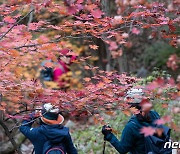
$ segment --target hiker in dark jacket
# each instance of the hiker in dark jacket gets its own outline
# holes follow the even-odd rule
[[[40,114],[42,123],[39,127],[35,128],[32,127],[33,121],[33,119],[38,118],[34,115],[36,114],[31,114],[29,118],[24,118],[26,119],[22,122],[22,126],[20,127],[20,131],[31,141],[34,146],[35,154],[43,154],[43,147],[47,140],[51,142],[53,144],[61,143],[65,149],[65,151],[69,154],[77,154],[77,151],[73,144],[68,128],[63,126],[62,124],[64,120],[64,118],[63,116],[59,114],[59,109],[54,107],[51,103],[47,103],[45,104],[44,104]]]
[[[104,139],[110,142],[119,153],[124,154],[128,152],[132,153],[133,154],[146,154],[145,149],[145,147],[144,134],[141,134],[140,131],[143,126],[152,126],[154,125],[154,121],[160,118],[157,112],[153,111],[149,111],[151,110],[152,104],[151,103],[147,103],[143,108],[140,103],[142,99],[143,95],[142,89],[131,89],[127,94],[126,99],[132,99],[133,101],[131,105],[134,107],[135,107],[140,110],[140,113],[132,116],[129,121],[126,125],[122,133],[121,138],[119,141],[114,134],[113,135],[112,130],[110,126],[104,125],[102,129],[102,132],[104,136]]]

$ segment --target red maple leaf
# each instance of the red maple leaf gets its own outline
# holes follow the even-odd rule
[[[98,49],[98,46],[96,45],[89,45],[90,48],[96,50]]]
[[[45,7],[49,7],[51,5],[52,1],[53,0],[44,0],[43,6],[44,4]]]
[[[9,16],[7,16],[2,20],[8,23],[12,24],[16,22],[16,20]]]
[[[77,2],[75,3],[80,4],[84,2],[84,0],[83,0],[77,0]]]
[[[112,41],[111,43],[110,41],[110,45],[109,49],[112,50],[116,50],[118,47],[117,43]]]
[[[103,12],[99,9],[95,9],[97,10],[93,10],[91,11],[91,15],[95,18],[101,18],[103,14]]]
[[[77,11],[77,9],[75,5],[70,5],[72,6],[68,7],[68,13],[71,15],[75,14]]]
[[[162,118],[157,120],[154,122],[154,123],[158,125],[162,125],[166,123],[164,119]]]
[[[145,137],[150,136],[151,136],[155,133],[155,129],[154,128],[149,126],[150,127],[144,127],[141,129],[141,133],[144,134]]]
[[[133,28],[132,29],[132,33],[138,35],[140,32],[140,30],[135,27]]]
[[[28,29],[31,30],[37,30],[38,28],[38,24],[36,23],[30,23]]]

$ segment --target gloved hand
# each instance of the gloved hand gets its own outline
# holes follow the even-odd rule
[[[102,128],[102,133],[106,138],[107,135],[112,133],[112,128],[108,125],[104,125]]]
[[[25,115],[23,118],[23,120],[25,120],[29,121],[34,119],[38,117],[39,115],[35,112],[30,113],[29,115]]]

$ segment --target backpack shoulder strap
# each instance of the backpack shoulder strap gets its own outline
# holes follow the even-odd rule
[[[154,118],[155,120],[160,119],[160,115],[155,111],[150,111],[150,113]]]
[[[63,71],[64,74],[65,72],[65,70],[62,64],[58,64],[59,68]]]

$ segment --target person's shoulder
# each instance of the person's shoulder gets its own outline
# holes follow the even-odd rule
[[[64,126],[61,128],[65,131],[69,132],[69,128]]]
[[[133,117],[131,117],[131,118],[126,125],[125,128],[129,130],[134,130],[137,126],[138,128],[138,123],[135,116]]]
[[[150,114],[153,119],[160,119],[160,116],[156,111],[152,110],[151,109]]]

